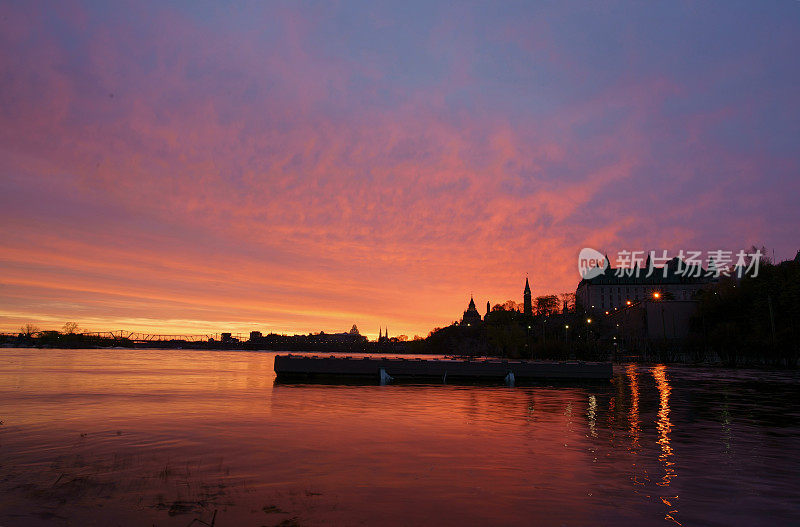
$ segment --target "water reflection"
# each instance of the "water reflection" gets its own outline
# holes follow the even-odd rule
[[[631,445],[632,450],[638,449],[639,445],[640,424],[639,407],[639,389],[637,368],[633,363],[626,365],[626,373],[631,394],[631,398],[629,414]]]
[[[660,460],[664,468],[664,475],[658,485],[664,487],[669,487],[673,478],[677,475],[675,469],[674,452],[670,442],[670,435],[673,426],[670,417],[670,401],[671,389],[664,364],[652,368],[652,374],[655,381],[659,397],[659,404],[657,424],[658,437],[657,442],[661,449]],[[661,496],[661,501],[669,508],[664,518],[680,525],[673,515],[677,513],[677,505],[678,496]]]
[[[723,431],[723,441],[725,448],[725,453],[728,454],[731,450],[731,439],[732,437],[731,416],[727,394],[725,394],[725,398],[722,406],[721,415],[721,420]]]
[[[194,517],[208,523],[218,508],[217,525],[303,524],[462,525],[598,525],[731,524],[758,524],[766,510],[780,524],[800,524],[796,478],[800,464],[794,453],[800,445],[800,411],[795,405],[799,375],[781,372],[764,381],[765,374],[677,367],[620,366],[609,385],[501,386],[419,385],[367,386],[273,384],[273,354],[242,352],[87,350],[11,350],[0,363],[0,524],[11,527],[43,524],[37,519],[56,516],[73,525],[94,523],[97,509],[120,525],[186,526]],[[726,445],[707,437],[719,437],[721,419]]]

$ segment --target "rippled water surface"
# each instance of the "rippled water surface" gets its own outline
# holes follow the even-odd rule
[[[36,350],[0,349],[0,525],[200,525],[195,519],[220,527],[255,525],[784,525],[800,523],[800,402],[797,373],[659,366],[617,365],[612,383],[593,385],[523,387],[436,385],[353,386],[275,384],[272,353],[163,350]]]

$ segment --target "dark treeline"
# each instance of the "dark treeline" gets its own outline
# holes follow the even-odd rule
[[[715,358],[729,365],[769,365],[797,368],[800,357],[800,259],[796,258],[773,265],[767,262],[762,265],[757,278],[747,277],[740,280],[733,278],[724,278],[698,295],[699,304],[697,313],[692,321],[691,333],[685,345],[692,359]]]
[[[7,347],[27,347],[72,349],[89,348],[130,347],[134,344],[127,339],[58,331],[39,331],[28,324],[18,335],[0,335],[0,345]]]
[[[304,335],[282,335],[273,333],[244,340],[229,337],[221,340],[196,340],[192,341],[180,339],[156,340],[141,341],[111,334],[79,333],[75,323],[67,323],[62,331],[41,330],[30,324],[23,327],[18,334],[0,336],[0,346],[9,347],[61,348],[66,349],[95,348],[148,348],[193,349],[266,350],[273,351],[338,353],[407,353],[406,343],[398,338],[384,339],[379,342],[371,342],[365,337],[357,333],[332,334],[320,333]]]

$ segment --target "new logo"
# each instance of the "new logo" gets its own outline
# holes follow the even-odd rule
[[[603,254],[591,248],[584,248],[579,252],[578,269],[581,277],[585,279],[590,279],[603,274],[607,267],[607,260]]]

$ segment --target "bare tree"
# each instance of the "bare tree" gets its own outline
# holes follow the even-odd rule
[[[77,323],[75,322],[67,322],[63,325],[62,329],[62,333],[65,334],[74,334],[78,332],[79,331],[79,327]]]
[[[561,302],[561,306],[562,308],[566,307],[567,311],[571,311],[575,306],[575,292],[564,292],[559,295]]]
[[[763,244],[760,248],[755,245],[753,245],[745,251],[745,265],[750,266],[754,257],[756,254],[760,255],[760,263],[768,265],[774,263],[768,253],[768,250]]]
[[[28,323],[20,328],[20,334],[26,337],[31,337],[40,331],[38,327],[31,323]]]
[[[501,304],[496,304],[492,306],[491,311],[514,311],[523,312],[523,304],[518,303],[512,300],[508,300]]]

